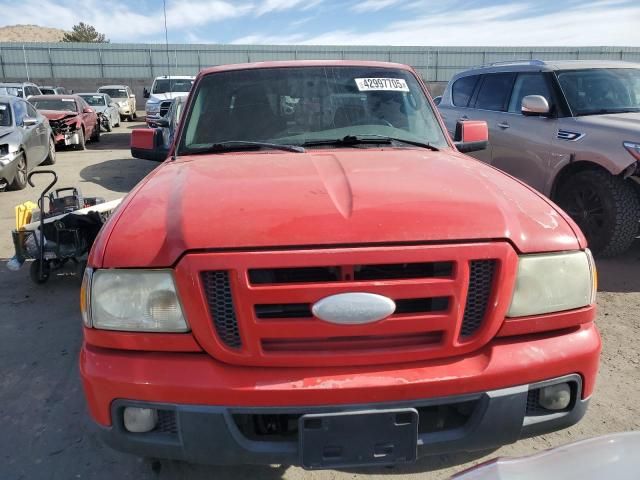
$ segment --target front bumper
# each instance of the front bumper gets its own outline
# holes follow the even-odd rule
[[[76,130],[72,133],[60,133],[54,134],[54,140],[57,145],[63,145],[67,146],[72,145],[76,145],[80,144],[79,131]]]
[[[128,105],[126,106],[119,106],[119,111],[120,115],[125,116],[131,115],[133,113],[133,109]]]
[[[196,462],[231,463],[296,463],[297,453],[295,445],[278,444],[279,450],[262,452],[264,442],[255,444],[239,437],[229,423],[230,415],[240,412],[282,411],[287,413],[337,410],[353,411],[363,408],[416,407],[472,400],[478,404],[465,428],[420,437],[419,443],[425,445],[423,454],[479,449],[512,442],[521,437],[563,428],[581,419],[594,386],[601,345],[599,334],[594,324],[590,322],[568,330],[496,339],[474,353],[451,358],[401,364],[343,367],[256,368],[224,364],[201,352],[187,353],[122,351],[85,344],[81,350],[80,366],[84,389],[92,417],[103,429],[106,441],[116,448],[145,455],[183,459]],[[530,387],[548,379],[556,379],[575,374],[576,400],[570,412],[539,422],[530,423],[526,416],[527,393]],[[167,443],[166,437],[149,434],[134,435],[123,431],[121,416],[123,405],[164,405],[176,413],[177,436]]]
[[[15,177],[17,170],[18,163],[16,160],[18,156],[13,153],[11,153],[5,156],[0,157],[0,188],[12,183]]]
[[[198,406],[179,404],[164,404],[119,400],[112,404],[113,427],[100,429],[102,438],[112,448],[142,456],[167,458],[197,463],[221,465],[270,464],[305,465],[301,439],[296,428],[286,433],[256,435],[252,424],[269,419],[288,417],[293,418],[308,414],[381,412],[403,409],[416,409],[420,418],[416,445],[417,457],[496,448],[523,438],[562,429],[577,423],[585,414],[589,401],[581,398],[582,384],[580,375],[570,375],[540,383],[459,396],[388,403],[374,403],[340,406],[283,408],[250,408]],[[546,384],[568,382],[574,390],[575,399],[570,407],[559,413],[540,413],[531,406],[530,393]],[[147,433],[130,433],[124,428],[123,411],[128,406],[158,409],[161,420],[154,431]],[[365,421],[360,432],[377,444],[388,444],[392,441],[384,432],[371,428]],[[362,464],[379,465],[394,463],[374,456],[367,458],[367,449],[363,448]],[[324,465],[310,468],[329,468],[340,465],[340,459],[331,459]],[[351,441],[346,437],[342,440],[347,444]]]
[[[156,125],[156,121],[161,118],[159,111],[157,112],[152,112],[154,113],[146,112],[145,118],[146,116],[146,123],[150,126],[154,126]]]

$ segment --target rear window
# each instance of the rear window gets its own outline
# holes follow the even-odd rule
[[[472,96],[479,77],[480,76],[474,75],[475,76],[462,77],[455,82],[452,87],[452,93],[453,105],[461,107],[467,107]]]
[[[128,95],[126,89],[116,89],[106,88],[102,88],[97,91],[100,93],[104,93],[108,95],[112,98],[128,98]]]
[[[91,106],[105,106],[105,98],[101,95],[81,95],[81,99],[82,98]]]
[[[506,111],[508,101],[510,96],[515,74],[511,73],[501,73],[497,74],[489,74],[485,75],[479,91],[477,99],[475,104],[475,108],[480,109],[498,111]]]
[[[20,97],[22,98],[23,96],[23,92],[22,88],[18,87],[8,86],[0,86],[0,94],[3,95],[8,95]]]

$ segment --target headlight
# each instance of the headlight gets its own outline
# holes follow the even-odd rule
[[[150,103],[152,104],[147,103],[146,108],[147,111],[150,112],[158,112],[160,109],[160,104],[158,103]]]
[[[87,285],[83,290],[83,301],[88,305],[85,309],[87,313],[85,323],[97,329],[154,332],[184,332],[189,331],[176,290],[172,273],[167,270],[98,270],[89,274],[85,281]]]
[[[636,160],[640,161],[640,143],[635,142],[625,141],[623,145]]]
[[[563,311],[586,306],[595,302],[596,280],[596,271],[592,256],[589,250],[566,253],[526,255],[520,257],[515,288],[507,317],[518,317]]]

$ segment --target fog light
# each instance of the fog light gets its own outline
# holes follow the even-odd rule
[[[548,410],[563,410],[569,406],[571,399],[571,389],[568,383],[561,383],[540,388],[539,401],[540,406]]]
[[[156,409],[133,407],[126,407],[124,410],[124,425],[126,430],[135,433],[141,433],[148,432],[154,429],[157,423],[158,418]]]

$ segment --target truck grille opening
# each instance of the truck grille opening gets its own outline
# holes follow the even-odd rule
[[[217,334],[221,341],[229,347],[237,349],[243,347],[235,311],[234,303],[229,280],[229,275],[227,271],[208,271],[201,274],[210,314],[213,319]]]
[[[451,276],[453,271],[453,262],[427,262],[423,263],[384,264],[368,265],[355,265],[351,267],[305,267],[287,268],[253,269],[249,270],[249,278],[251,283],[255,285],[266,284],[313,283],[348,281],[388,280],[399,279],[426,278],[446,278]]]
[[[303,413],[279,414],[243,414],[232,414],[235,425],[246,438],[256,441],[283,442],[297,442],[298,434],[298,422]],[[478,405],[478,400],[467,401],[441,405],[416,407],[419,417],[418,434],[426,434],[448,431],[463,428],[473,414]]]
[[[172,101],[162,101],[160,105],[160,116],[165,116],[169,110],[171,106]]]
[[[442,332],[427,332],[429,333],[387,336],[353,336],[306,339],[263,339],[261,343],[263,351],[271,353],[284,352],[290,353],[294,352],[307,353],[311,352],[320,353],[369,351],[381,349],[386,351],[438,345],[442,338]]]
[[[306,303],[294,303],[290,304],[260,304],[254,306],[257,319],[312,319],[313,317],[311,309],[313,305]],[[432,313],[446,311],[449,305],[449,297],[437,297],[435,298],[401,299],[395,300],[396,306],[395,314]]]
[[[464,338],[470,337],[479,330],[486,315],[489,300],[492,290],[494,273],[496,262],[495,260],[474,260],[470,262],[470,279],[460,336]]]

